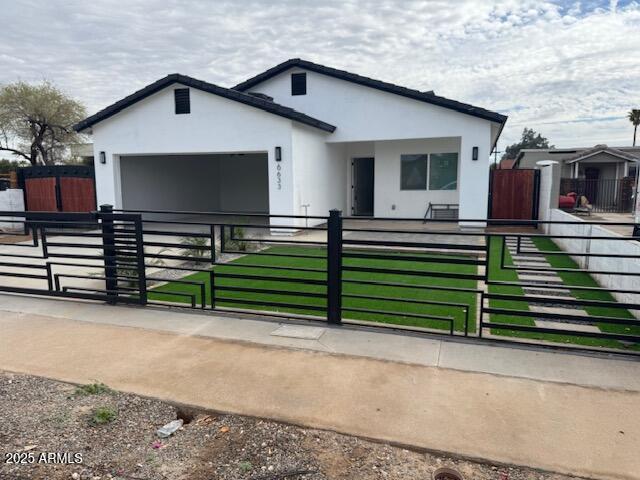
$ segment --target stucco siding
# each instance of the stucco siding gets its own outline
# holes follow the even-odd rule
[[[407,98],[313,72],[307,71],[307,95],[291,96],[290,73],[306,71],[299,69],[290,69],[250,89],[272,96],[275,102],[288,106],[324,121],[339,126],[328,141],[335,142],[343,142],[441,137],[456,137],[479,125],[485,124],[489,126],[491,122],[445,108]],[[481,159],[488,161],[489,147],[480,151]],[[491,130],[487,127],[487,144],[490,143]]]
[[[308,214],[326,216],[331,209],[346,210],[346,196],[347,188],[344,167],[347,162],[344,145],[327,144],[324,135],[318,133],[307,127],[295,125],[293,131],[294,183],[294,207],[298,214],[305,214],[304,205],[308,205]]]
[[[459,153],[460,147],[460,140],[453,139],[398,141],[375,142],[375,152],[374,215],[382,217],[420,217],[424,216],[429,202],[459,204],[459,189],[453,190],[401,190],[401,154]],[[461,176],[460,160],[460,155],[458,161],[458,184]]]
[[[105,151],[107,159],[107,164],[96,163],[96,178],[98,202],[122,206],[119,155],[175,154],[200,154],[246,152],[267,152],[268,158],[270,191],[269,208],[272,212],[293,214],[293,187],[291,146],[292,124],[290,120],[211,94],[191,88],[191,114],[175,115],[174,110],[173,88],[181,85],[175,84],[133,105],[123,111],[93,127],[94,155],[99,159],[99,151]],[[279,190],[272,189],[277,181],[275,169],[274,152],[276,146],[281,147],[282,155],[280,180],[283,188]]]

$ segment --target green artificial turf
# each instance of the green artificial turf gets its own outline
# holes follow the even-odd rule
[[[488,269],[489,271],[488,277],[490,281],[512,282],[517,283],[519,279],[515,270],[501,268],[500,261],[501,256],[504,255],[504,265],[508,267],[513,267],[514,265],[509,251],[503,243],[503,238],[498,236],[490,237]],[[489,319],[483,319],[496,323],[535,326],[533,318],[518,316],[499,314],[491,314]],[[516,310],[528,310],[528,306],[526,302],[511,301],[507,300],[489,299],[489,307]],[[521,287],[517,286],[489,285],[488,288],[489,293],[498,294],[525,296]],[[493,328],[490,332],[495,335],[500,335],[522,337],[530,338],[531,333],[519,331]]]
[[[366,267],[374,269],[399,270],[399,273],[343,271],[343,318],[446,330],[450,327],[446,321],[410,317],[403,314],[428,315],[453,318],[455,331],[464,331],[467,305],[469,313],[469,333],[476,332],[476,293],[454,289],[478,289],[478,282],[473,279],[447,278],[432,277],[428,274],[446,273],[453,275],[478,273],[476,265],[449,263],[449,259],[474,259],[470,256],[453,256],[434,253],[426,254],[403,253],[392,251],[355,250],[350,253],[384,254],[388,259],[343,258],[344,267]],[[217,306],[320,316],[325,317],[325,286],[294,283],[294,279],[326,280],[326,249],[313,246],[274,246],[260,252],[274,255],[258,255],[250,253],[227,264],[214,266]],[[640,345],[629,346],[614,340],[493,328],[491,334],[562,343],[613,348],[640,349]],[[490,236],[488,272],[489,279],[494,281],[519,282],[516,270],[500,268],[500,257],[504,252],[505,266],[513,267],[513,261],[500,236]],[[149,290],[149,300],[185,303],[189,299],[171,293],[189,293],[195,295],[197,303],[202,303],[198,286],[170,282]],[[490,300],[490,307],[525,311],[529,311],[528,300],[520,286],[489,285],[488,292],[522,296],[522,301]],[[567,286],[599,286],[591,276],[583,272],[556,272]],[[583,307],[588,314],[596,316],[633,318],[630,312],[622,308],[608,307]],[[490,320],[495,323],[535,326],[534,317],[492,314]],[[612,302],[616,301],[609,293],[571,290],[574,298]],[[554,268],[578,268],[568,255],[544,255]],[[640,327],[608,324],[597,324],[603,332],[640,334]],[[211,305],[208,271],[185,276],[182,280],[205,283],[206,304]],[[540,251],[562,251],[557,245],[547,238],[531,237]],[[410,287],[353,284],[349,280],[405,284]],[[221,274],[233,274],[269,277],[265,279],[222,278]],[[462,305],[424,305],[411,303],[407,300],[430,301]],[[269,289],[275,293],[247,292],[239,291],[234,288]],[[383,311],[392,313],[352,312],[349,308]],[[348,297],[350,295],[386,297],[380,300]],[[425,290],[413,287],[445,287],[453,290]],[[286,306],[269,306],[268,301],[292,305]],[[407,255],[418,257],[420,261],[401,259]],[[275,281],[268,278],[279,277],[293,281]],[[424,272],[426,275],[411,275],[407,272]],[[316,294],[321,297],[306,297],[303,293]],[[283,267],[277,271],[266,266]],[[291,269],[307,269],[320,271],[300,271]]]
[[[588,274],[584,272],[565,272],[561,271],[556,274],[561,278],[566,286],[587,287],[599,287],[598,283]],[[592,316],[634,319],[633,314],[626,309],[619,307],[585,306],[581,308]],[[571,289],[571,295],[578,299],[616,303],[616,299],[607,291],[594,291]],[[567,255],[545,255],[546,260],[553,268],[572,269],[580,268],[575,261]],[[640,335],[640,327],[605,323],[596,324],[602,332]],[[563,250],[549,238],[532,237],[534,244],[540,251],[560,252]],[[590,339],[592,343],[586,343],[590,345],[609,346],[616,348],[631,348],[640,351],[640,345],[624,346],[619,342],[614,340],[606,340]]]
[[[446,256],[439,254],[420,254],[370,250],[365,253],[376,253],[391,257],[387,259],[343,258],[343,267],[365,267],[401,271],[399,273],[343,271],[343,278],[343,318],[348,319],[373,321],[402,325],[449,330],[449,323],[444,321],[409,317],[403,314],[427,315],[453,318],[455,330],[461,332],[464,328],[467,307],[470,313],[469,332],[475,332],[476,306],[477,293],[452,290],[425,290],[414,287],[433,286],[458,289],[477,289],[476,279],[444,278],[432,277],[428,273],[477,274],[477,265],[448,263],[448,259],[460,258],[470,260],[474,258],[470,256]],[[325,294],[326,287],[322,285],[308,285],[291,282],[259,279],[243,279],[216,277],[215,282],[216,287],[236,287],[275,290],[279,293],[264,293],[216,290],[216,306],[273,311],[323,316],[326,312],[305,308],[311,306],[326,308],[325,298],[305,297],[299,293]],[[274,246],[260,252],[284,256],[275,256],[248,254],[227,264],[214,266],[214,275],[231,274],[322,280],[326,279],[326,249],[318,247],[294,246]],[[187,302],[186,298],[170,294],[172,292],[191,293],[196,295],[199,305],[201,300],[198,286],[170,282],[149,291],[149,300],[156,301]],[[208,272],[200,272],[183,278],[183,280],[204,282],[206,286],[206,304],[211,304]],[[410,287],[350,284],[347,280],[360,280],[378,282],[401,283]],[[441,305],[425,305],[410,303],[406,299],[460,304],[463,306]],[[265,266],[293,268],[316,269],[321,271],[272,270]],[[298,307],[281,307],[265,305],[259,302],[276,302],[293,304]],[[348,307],[389,312],[394,314],[349,311]],[[348,295],[361,295],[387,298],[380,300],[348,297]],[[419,256],[419,261],[401,260],[406,255]],[[426,275],[411,275],[404,272],[424,272]],[[302,258],[288,255],[308,255],[316,258]],[[239,300],[240,303],[226,301],[221,298]],[[243,303],[247,301],[257,302],[257,304]]]
[[[493,328],[492,334],[522,338],[543,340],[552,342],[622,349],[640,349],[638,344],[630,346],[614,340],[532,332],[527,332]],[[504,269],[500,268],[500,257],[503,248],[501,238],[496,236],[491,239],[490,252],[489,280],[517,282],[518,278],[515,270]],[[525,311],[529,310],[527,301],[521,288],[516,286],[489,285],[489,292],[513,295],[523,295],[523,301],[490,300],[490,307]],[[582,272],[556,272],[566,286],[598,287],[597,283],[589,274]],[[633,315],[626,309],[618,307],[586,307],[580,307],[590,315],[597,316],[625,318],[634,319]],[[492,314],[490,320],[495,323],[535,326],[534,318],[530,317],[499,314]],[[576,290],[572,289],[570,294],[578,299],[603,301],[615,303],[615,298],[609,292]],[[577,269],[578,265],[567,255],[543,255],[552,267],[557,268]],[[640,334],[640,327],[598,323],[599,330],[610,333]],[[542,237],[531,237],[534,244],[540,251],[558,252],[562,251],[552,240]],[[504,265],[510,267],[514,265],[508,249],[504,247]],[[566,328],[570,329],[572,325],[568,324]]]

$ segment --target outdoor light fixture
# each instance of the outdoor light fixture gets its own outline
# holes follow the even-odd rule
[[[275,160],[278,162],[280,162],[282,158],[281,157],[281,148],[280,146],[276,146],[275,149]]]
[[[472,149],[472,160],[477,161],[478,159],[478,147],[476,146],[475,145]]]
[[[104,151],[100,151],[99,156],[99,160],[101,164],[106,164],[106,153]]]

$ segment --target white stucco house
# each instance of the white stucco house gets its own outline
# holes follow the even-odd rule
[[[75,130],[92,134],[94,153],[98,203],[110,203],[119,208],[292,214],[327,215],[330,209],[339,208],[346,214],[385,217],[423,217],[429,203],[459,205],[460,218],[486,218],[489,178],[489,156],[508,118],[504,115],[435,95],[386,83],[299,59],[291,59],[229,89],[177,74],[168,75],[77,124]]]

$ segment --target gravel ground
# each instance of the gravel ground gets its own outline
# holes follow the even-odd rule
[[[3,462],[0,466],[0,479],[81,479],[104,480],[108,479],[215,480],[315,480],[342,479],[366,480],[381,479],[430,480],[435,469],[445,466],[459,470],[466,480],[567,480],[571,477],[544,473],[529,469],[494,466],[459,460],[439,455],[420,453],[330,432],[308,429],[242,416],[217,414],[178,408],[166,402],[112,391],[95,394],[79,393],[75,385],[24,375],[0,372],[0,443]],[[177,417],[186,420],[184,427],[169,438],[159,440],[155,430]],[[92,419],[97,407],[110,407],[118,413],[113,421],[98,425]],[[68,457],[59,458],[57,463],[43,463],[41,453],[68,452]],[[7,464],[7,453],[20,452],[26,464]],[[82,454],[82,463],[73,463],[75,454]]]

